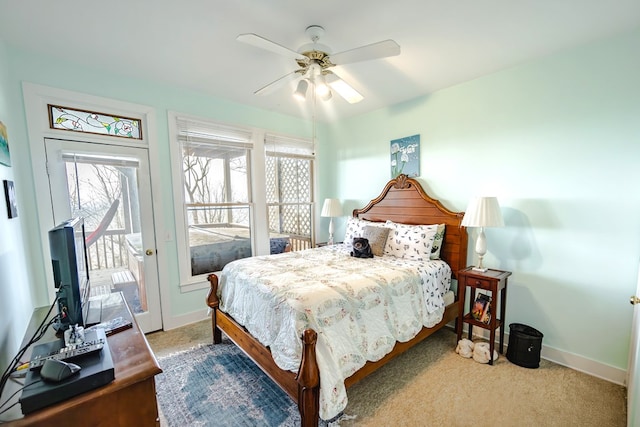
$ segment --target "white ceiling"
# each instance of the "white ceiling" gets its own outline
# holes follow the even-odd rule
[[[255,33],[294,50],[309,41],[305,35],[305,27],[320,24],[327,32],[320,42],[329,46],[335,53],[391,38],[401,46],[401,54],[394,57],[345,65],[335,71],[366,97],[360,103],[351,105],[336,95],[317,109],[317,118],[324,120],[353,116],[407,100],[571,47],[640,27],[640,0],[395,0],[327,0],[319,1],[291,0],[112,0],[105,2],[81,0],[0,0],[0,37],[8,45],[44,53],[111,72],[179,86],[251,106],[297,116],[309,117],[311,105],[293,100],[294,83],[269,96],[255,96],[254,91],[296,68],[294,60],[235,41],[239,33]]]

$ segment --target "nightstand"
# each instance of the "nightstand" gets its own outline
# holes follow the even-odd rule
[[[469,267],[457,273],[458,283],[459,315],[458,316],[458,341],[461,339],[464,322],[468,324],[468,339],[472,339],[473,325],[490,331],[490,353],[491,357],[489,364],[493,365],[493,359],[495,344],[495,330],[500,327],[499,348],[499,353],[502,354],[504,345],[504,327],[503,323],[505,318],[507,297],[507,278],[513,273],[506,271],[488,269],[484,272],[474,271],[473,267]],[[491,318],[487,324],[475,319],[471,314],[472,309],[476,298],[476,289],[488,291],[491,293],[491,306],[490,304]],[[470,288],[469,310],[465,315],[465,301],[467,288]],[[496,316],[499,308],[500,318]]]

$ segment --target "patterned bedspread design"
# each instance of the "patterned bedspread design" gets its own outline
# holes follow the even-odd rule
[[[417,262],[386,256],[367,259],[350,257],[347,245],[334,245],[309,250],[237,260],[227,265],[222,272],[219,289],[220,309],[230,315],[264,345],[270,347],[275,362],[281,369],[297,371],[302,350],[301,335],[305,329],[312,328],[318,332],[317,357],[321,375],[320,415],[324,420],[333,418],[343,410],[348,401],[343,381],[369,361],[379,360],[393,349],[396,341],[409,341],[425,326],[430,327],[441,321],[444,310],[443,294],[450,288],[451,269],[444,261]]]

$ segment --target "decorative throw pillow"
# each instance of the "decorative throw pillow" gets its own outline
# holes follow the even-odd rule
[[[367,239],[362,237],[356,237],[353,239],[352,246],[353,250],[349,253],[352,257],[363,258],[373,258],[374,256],[372,252],[371,248]]]
[[[380,223],[370,221],[362,220],[356,217],[349,217],[347,221],[344,239],[343,242],[345,243],[352,244],[353,238],[358,237],[363,237],[364,231],[365,226],[373,226],[382,227],[386,224],[379,222]]]
[[[364,227],[363,233],[363,237],[367,239],[371,248],[373,255],[378,256],[382,256],[386,245],[390,229],[386,227],[374,226],[368,225]]]
[[[445,224],[438,224],[437,230],[434,239],[431,250],[430,259],[435,260],[440,259],[440,253],[444,238],[445,230]]]
[[[386,247],[385,246],[384,254],[406,259],[421,261],[426,261],[430,259],[434,238],[439,225],[410,225],[394,223],[391,221],[387,221],[386,225],[391,227]]]

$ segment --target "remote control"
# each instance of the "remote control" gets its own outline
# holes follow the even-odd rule
[[[35,356],[29,361],[29,368],[33,370],[41,367],[47,359],[53,359],[66,361],[100,351],[104,346],[104,340],[102,339],[92,341],[88,341],[81,344],[76,344],[65,347],[57,351],[47,354]]]

